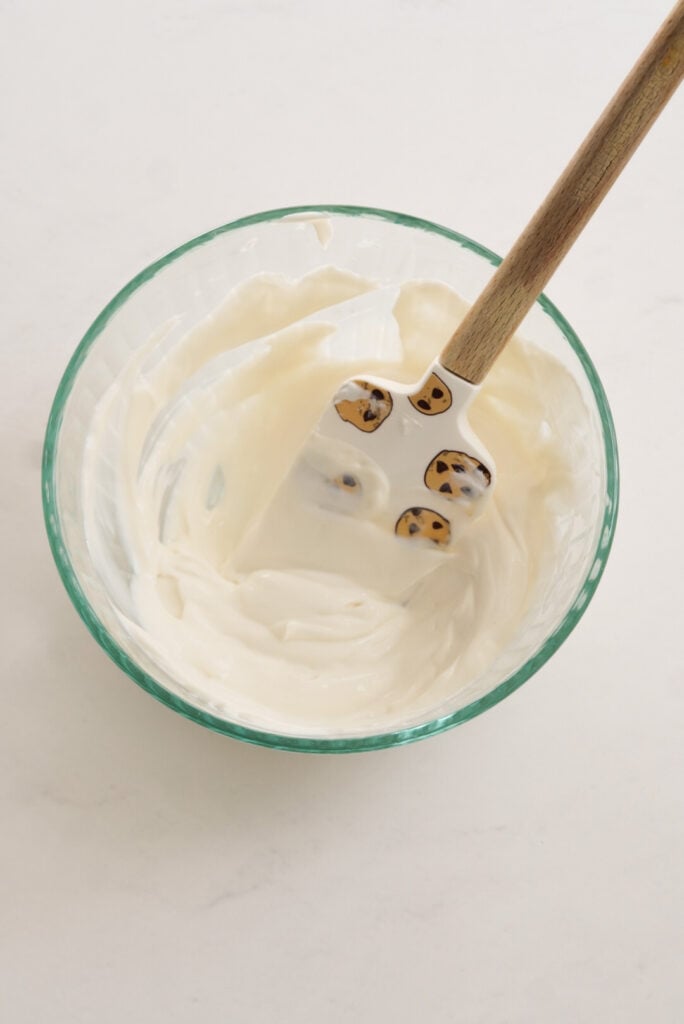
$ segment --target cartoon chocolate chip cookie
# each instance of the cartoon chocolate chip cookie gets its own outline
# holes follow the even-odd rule
[[[470,500],[478,498],[491,483],[491,473],[479,460],[462,452],[443,450],[430,462],[425,473],[424,482],[429,489],[442,494],[446,499],[453,500],[464,498]]]
[[[448,386],[433,372],[421,389],[409,397],[409,401],[418,411],[427,415],[436,415],[444,412],[449,409],[452,403],[452,396]]]
[[[437,512],[425,507],[413,507],[405,511],[399,518],[395,526],[395,533],[401,537],[428,539],[439,545],[448,545],[451,534],[449,521]]]
[[[335,403],[335,407],[342,420],[351,424],[364,432],[374,432],[392,412],[393,400],[391,394],[386,390],[364,381],[357,380],[352,383],[360,392],[357,397],[341,400]]]
[[[362,489],[360,482],[356,477],[349,473],[344,473],[334,478],[332,482],[335,486],[342,490],[352,493],[360,493]]]

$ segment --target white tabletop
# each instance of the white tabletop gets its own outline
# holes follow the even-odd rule
[[[284,205],[325,201],[382,206],[434,219],[504,252],[669,8],[666,0],[393,0],[30,0],[0,4],[2,267],[1,417],[3,446],[1,627],[4,696],[1,720],[0,1019],[14,1024],[253,1022],[411,1022],[483,1024],[675,1024],[684,1015],[683,910],[682,404],[683,90],[671,104],[548,289],[591,351],[615,413],[623,470],[622,508],[614,550],[596,597],[576,632],[536,677],[498,707],[455,731],[402,749],[345,757],[295,755],[251,747],[206,731],[161,706],[124,676],[91,638],[66,597],[48,551],[38,497],[42,437],[52,396],[73,347],[102,306],[139,268],[193,235],[247,213]]]

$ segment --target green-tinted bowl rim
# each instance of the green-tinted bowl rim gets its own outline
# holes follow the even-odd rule
[[[93,611],[77,579],[62,536],[54,482],[57,443],[65,405],[79,369],[89,349],[111,317],[139,287],[186,252],[228,231],[297,214],[315,213],[376,218],[449,238],[497,266],[502,258],[464,235],[426,220],[395,212],[367,207],[323,204],[283,208],[254,214],[215,228],[189,241],[140,271],[107,305],[87,331],[70,360],[57,390],[47,425],[43,454],[42,481],[43,508],[50,546],[62,580],[75,608],[96,640],[123,671],[158,700],[193,721],[218,732],[246,742],[284,750],[318,753],[343,753],[372,750],[401,745],[445,731],[482,713],[519,688],[546,662],[575,628],[592,598],[605,567],[614,536],[619,499],[619,475],[617,446],[613,421],[606,395],[591,359],[568,321],[543,293],[537,301],[544,311],[551,317],[579,359],[594,394],[601,421],[607,469],[606,504],[599,540],[592,564],[577,597],[557,628],[519,669],[484,696],[456,712],[415,727],[378,735],[332,739],[288,736],[261,731],[224,720],[195,707],[163,687],[135,663],[114,640]]]

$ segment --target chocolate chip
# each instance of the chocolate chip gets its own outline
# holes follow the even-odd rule
[[[437,460],[435,467],[437,472],[441,474],[448,470],[448,464],[441,460]]]
[[[373,421],[378,418],[372,410],[368,409],[363,414],[363,418],[364,422],[369,422]]]
[[[465,467],[461,464],[457,463],[453,463],[452,466],[453,470],[457,473],[462,473],[466,472]]]
[[[381,390],[374,388],[371,392],[371,397],[377,400],[383,400],[385,396]]]
[[[468,496],[472,494],[473,493],[473,489],[472,488],[468,486],[463,486],[465,487],[461,487],[461,493],[464,495]]]
[[[438,530],[444,529],[443,528],[443,523],[442,523],[438,521],[433,521],[432,525],[433,529]]]
[[[412,535],[419,531],[419,526],[415,523],[411,523],[408,528],[408,531],[410,535]]]
[[[443,396],[444,392],[439,388],[433,388],[432,391],[432,397],[436,399],[441,399]]]
[[[356,487],[356,481],[354,477],[345,473],[342,478],[344,485],[350,487]]]
[[[424,399],[417,400],[418,407],[424,410],[430,410],[430,406],[429,402]]]
[[[448,483],[444,483],[446,484],[441,485],[439,489],[440,492],[452,494],[452,488],[450,484]]]
[[[421,515],[422,509],[420,508],[414,508],[410,510],[411,514],[417,517]]]

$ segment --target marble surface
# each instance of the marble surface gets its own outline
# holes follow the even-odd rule
[[[599,591],[577,631],[535,679],[489,713],[446,735],[404,749],[347,757],[300,756],[253,748],[204,731],[153,701],[120,673],[85,631],[61,586],[44,535],[39,498],[40,451],[50,401],[71,351],[104,302],[143,265],[195,234],[251,211],[296,203],[332,201],[386,206],[444,222],[504,252],[669,7],[665,0],[227,0],[7,1],[0,3],[2,292],[0,359],[2,614],[0,1017],[11,1024],[230,1021],[516,1024],[599,1022],[670,1024],[684,1017],[682,743],[684,720],[681,429],[683,352],[682,197],[684,91],[677,96],[547,290],[584,339],[603,379],[615,414],[623,468],[622,510],[614,551]]]

